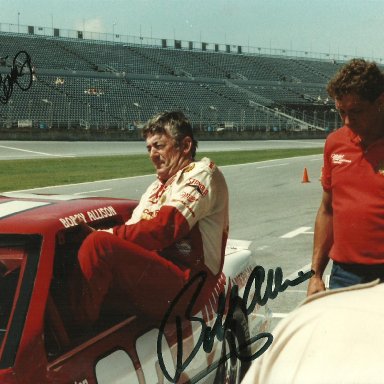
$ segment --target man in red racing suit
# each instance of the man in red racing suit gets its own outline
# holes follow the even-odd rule
[[[207,299],[221,276],[226,242],[228,234],[228,189],[223,175],[213,162],[206,158],[199,161],[194,161],[197,144],[193,137],[191,125],[181,112],[167,112],[156,116],[148,122],[144,132],[148,152],[157,172],[157,179],[146,190],[132,216],[125,224],[106,231],[93,231],[84,241],[79,250],[78,258],[83,281],[81,294],[76,293],[81,300],[77,314],[79,322],[83,323],[96,321],[105,298],[109,291],[118,292],[117,296],[121,297],[138,311],[157,319],[161,319],[170,303],[190,279],[197,273],[202,271],[206,273],[207,278],[195,306],[195,313]]]

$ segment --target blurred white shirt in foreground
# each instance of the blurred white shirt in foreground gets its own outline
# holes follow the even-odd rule
[[[369,284],[359,285],[345,289],[322,292],[307,298],[302,305],[297,308],[278,324],[273,332],[274,340],[268,350],[259,358],[255,360],[241,384],[339,384],[346,383],[363,384],[384,383],[384,284],[378,284],[378,280]]]

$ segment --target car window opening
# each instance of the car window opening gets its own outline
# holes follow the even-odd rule
[[[53,272],[49,295],[46,308],[45,321],[45,344],[49,361],[52,360],[78,345],[90,339],[105,330],[123,321],[136,313],[129,303],[123,307],[121,303],[126,301],[115,293],[112,288],[108,294],[104,302],[98,321],[90,327],[85,329],[79,327],[73,323],[73,313],[74,309],[71,307],[69,298],[72,290],[77,286],[75,269],[78,267],[77,254],[84,237],[76,226],[72,228],[64,229],[57,234],[55,252]],[[123,218],[114,217],[96,224],[97,229],[106,228],[122,223]]]
[[[19,248],[10,248],[6,247],[4,248],[0,248],[0,333],[0,345],[7,329],[15,299],[17,287],[19,282],[20,271],[24,256],[24,250]]]

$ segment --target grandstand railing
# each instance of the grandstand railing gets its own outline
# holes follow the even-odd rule
[[[131,44],[139,46],[170,48],[182,50],[195,50],[216,52],[235,53],[254,55],[266,55],[298,58],[346,61],[356,56],[331,52],[317,52],[309,50],[295,50],[283,48],[278,48],[254,46],[247,44],[242,45],[229,43],[220,43],[201,41],[187,41],[183,40],[143,36],[140,31],[140,35],[129,35],[117,33],[99,32],[86,31],[83,27],[82,31],[55,27],[25,25],[12,23],[0,23],[0,32],[20,34],[25,34],[50,37],[58,37],[72,39],[101,41],[113,43]],[[382,63],[383,59],[373,56],[366,59],[374,60],[378,63]]]

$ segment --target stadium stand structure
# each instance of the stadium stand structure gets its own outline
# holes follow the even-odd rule
[[[102,41],[18,33],[0,32],[0,57],[5,59],[0,62],[0,73],[4,76],[10,69],[12,58],[21,50],[27,51],[31,57],[36,75],[31,88],[25,92],[15,90],[7,104],[0,106],[0,127],[3,137],[26,134],[48,138],[55,132],[55,139],[75,134],[80,138],[79,132],[100,138],[138,139],[140,129],[148,118],[158,111],[177,109],[185,112],[192,121],[194,129],[200,137],[232,133],[231,138],[247,135],[257,138],[267,133],[276,134],[312,133],[321,136],[338,127],[340,122],[337,112],[333,108],[333,102],[327,98],[325,87],[328,80],[338,69],[342,61],[231,52],[208,51],[201,49],[162,47],[140,44]]]

